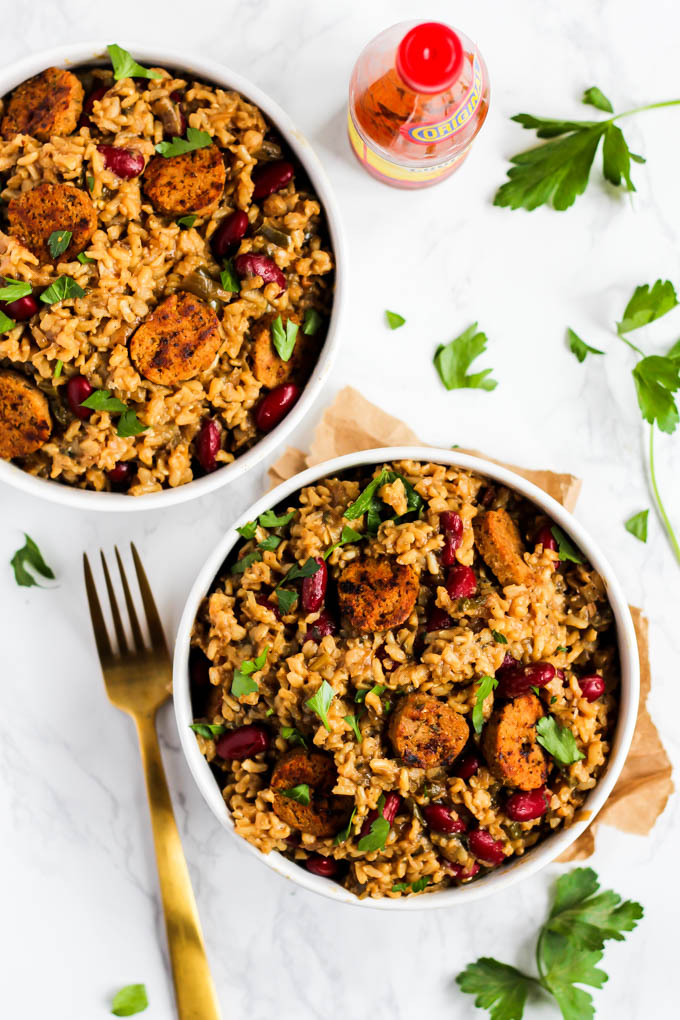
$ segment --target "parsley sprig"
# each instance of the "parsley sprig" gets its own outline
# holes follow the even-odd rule
[[[272,328],[271,332],[273,344],[279,356],[284,362],[288,362],[292,356],[295,347],[298,331],[298,324],[291,319],[286,320],[285,325],[280,314],[272,321]]]
[[[133,437],[146,431],[148,427],[140,422],[134,410],[130,408],[118,398],[111,395],[108,389],[96,389],[85,400],[81,402],[81,406],[98,411],[106,411],[113,414],[120,414],[117,427],[117,435],[121,437]]]
[[[636,191],[631,176],[631,162],[644,163],[645,159],[631,151],[616,121],[643,111],[678,105],[680,100],[671,100],[638,107],[601,120],[566,120],[536,117],[530,114],[521,113],[511,118],[525,129],[535,130],[538,138],[547,140],[544,144],[522,152],[511,158],[512,165],[507,174],[509,180],[501,186],[494,199],[494,205],[515,209],[524,208],[530,211],[546,204],[560,211],[567,210],[586,189],[592,165],[602,140],[602,172],[607,181],[630,192]],[[596,86],[584,91],[583,102],[605,112],[613,112],[612,104]]]
[[[552,996],[559,1007],[564,1020],[590,1020],[595,1015],[592,996],[579,985],[601,988],[608,975],[596,966],[602,959],[605,942],[610,939],[622,941],[644,915],[640,903],[624,900],[614,891],[600,891],[597,874],[591,868],[577,868],[564,875],[557,881],[552,909],[538,936],[536,950],[537,977],[524,973],[516,968],[485,956],[466,967],[455,979],[463,992],[475,996],[475,1006],[488,1010],[491,1020],[522,1020],[527,997],[532,990]]]
[[[109,44],[107,48],[111,61],[113,69],[113,75],[115,80],[119,80],[127,77],[136,78],[158,79],[162,77],[161,72],[145,68],[134,60],[130,53],[119,46],[115,44]]]
[[[475,322],[459,336],[445,345],[439,345],[434,356],[434,364],[442,382],[447,390],[466,388],[478,388],[489,392],[496,388],[497,382],[489,377],[493,369],[486,369],[476,373],[467,374],[472,362],[486,350],[487,340],[486,334],[477,330],[477,323]]]
[[[375,534],[378,530],[380,523],[387,520],[394,520],[399,522],[402,518],[396,516],[393,510],[386,505],[378,496],[378,492],[383,485],[392,483],[399,478],[405,488],[407,503],[407,513],[420,513],[424,501],[404,476],[384,468],[366,487],[357,498],[344,512],[344,519],[349,520],[355,520],[365,514],[367,530],[371,534]]]
[[[231,689],[231,694],[238,699],[242,697],[246,696],[259,690],[259,684],[252,678],[252,674],[264,668],[269,648],[267,645],[260,655],[253,660],[245,660],[241,662],[240,666],[235,669],[232,680]]]
[[[162,157],[169,158],[185,154],[212,145],[212,138],[209,133],[190,126],[187,130],[186,138],[181,138],[174,136],[171,142],[163,141],[156,144],[155,149]]]

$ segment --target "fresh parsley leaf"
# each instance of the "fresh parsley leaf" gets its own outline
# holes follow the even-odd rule
[[[632,371],[638,402],[643,418],[651,424],[657,423],[660,430],[669,434],[676,430],[680,417],[673,394],[680,388],[680,362],[673,358],[654,355],[641,358]]]
[[[410,887],[409,883],[404,882],[395,883],[392,887],[392,892],[403,892],[407,891]]]
[[[95,185],[95,180],[93,176],[88,175],[86,178],[86,184],[89,192],[92,193]]]
[[[500,644],[506,645],[508,644],[507,639],[503,634],[497,631],[493,630],[491,632],[496,642]]]
[[[119,398],[111,396],[110,391],[106,389],[96,389],[85,400],[81,402],[81,406],[98,411],[105,411],[113,413],[120,413],[128,409],[126,406]]]
[[[177,224],[182,228],[186,229],[191,228],[194,224],[197,218],[197,214],[188,214],[177,219]]]
[[[486,334],[477,331],[477,323],[475,322],[459,336],[446,345],[440,345],[435,352],[434,363],[441,380],[447,390],[463,388],[478,388],[488,391],[494,390],[498,383],[489,377],[492,369],[488,369],[472,374],[467,374],[472,362],[486,350],[487,342]]]
[[[294,564],[288,571],[280,584],[281,585],[291,581],[312,576],[321,569],[319,565],[314,558],[310,557],[302,565]]]
[[[543,716],[536,724],[537,741],[558,763],[565,766],[570,765],[586,757],[578,747],[572,730],[559,724],[554,716]]]
[[[302,330],[305,335],[314,335],[320,328],[322,321],[321,316],[317,310],[313,308],[307,308],[304,314]]]
[[[243,573],[252,563],[262,560],[262,554],[260,550],[255,550],[242,557],[233,564],[231,568],[231,573],[234,574]]]
[[[355,735],[357,742],[361,743],[363,738],[358,723],[356,716],[353,713],[344,717],[344,721],[348,723]]]
[[[468,966],[457,976],[456,981],[463,992],[475,996],[475,1006],[489,1010],[491,1020],[522,1020],[525,1003],[533,980],[513,967],[499,962],[492,958],[483,957]]]
[[[355,703],[361,703],[365,702],[366,696],[369,694],[373,694],[380,697],[386,689],[385,685],[381,684],[376,684],[368,689],[358,690],[355,695]]]
[[[533,685],[529,689],[534,693],[536,697],[540,697],[540,690],[537,686]]]
[[[594,967],[602,958],[602,952],[586,952],[575,947],[567,940],[548,931],[543,931],[540,943],[540,957],[545,974],[544,979],[545,985],[555,998],[565,1020],[589,1020],[595,1015],[591,995],[575,985],[583,984],[600,989],[607,980],[607,973]]]
[[[566,646],[558,646],[555,651],[565,653],[569,650]]]
[[[669,281],[659,279],[653,285],[645,284],[637,287],[627,304],[621,321],[617,323],[617,332],[620,336],[625,333],[635,330],[662,317],[677,306],[678,300],[673,284]]]
[[[286,320],[285,328],[280,314],[272,321],[272,342],[280,358],[285,362],[289,361],[293,353],[298,331],[298,324],[291,319]]]
[[[309,785],[303,783],[287,789],[280,791],[283,796],[300,803],[306,806],[310,804],[310,790]]]
[[[397,329],[404,325],[406,321],[404,317],[397,313],[387,310],[386,309],[385,314],[388,325],[391,330]]]
[[[212,137],[208,132],[202,131],[193,127],[188,127],[185,139],[174,136],[171,142],[163,141],[156,144],[155,151],[165,158],[170,158],[188,153],[211,145],[212,143]]]
[[[610,101],[597,86],[592,86],[584,91],[582,103],[593,106],[602,111],[613,113],[613,107]]]
[[[272,510],[266,510],[258,519],[261,526],[268,528],[278,527],[282,527],[288,524],[295,515],[297,511],[293,510],[285,514],[279,516]]]
[[[607,939],[622,941],[625,937],[624,933],[634,929],[644,912],[640,904],[634,901],[623,901],[619,895],[612,891],[599,892],[600,887],[596,873],[590,868],[578,868],[560,877],[557,882],[554,902],[545,929],[567,937],[577,948],[593,951],[603,949]]]
[[[625,523],[626,530],[643,543],[646,543],[648,535],[648,522],[649,508],[632,515]]]
[[[223,268],[220,274],[220,280],[222,289],[233,293],[240,293],[240,282],[235,270],[233,259],[226,259],[223,263]]]
[[[267,537],[259,543],[258,547],[263,550],[268,551],[276,549],[282,540],[279,536],[272,535]]]
[[[114,997],[112,1004],[111,1013],[116,1016],[123,1017],[131,1016],[146,1010],[149,1004],[146,989],[144,984],[134,984],[123,987],[119,990]]]
[[[284,617],[290,613],[298,598],[297,592],[289,589],[278,587],[276,590],[278,608],[282,616]]]
[[[590,346],[584,341],[569,327],[567,331],[569,342],[569,346],[571,351],[576,357],[581,364],[589,353],[596,355],[604,355],[605,352]]]
[[[139,421],[135,411],[130,408],[126,408],[121,415],[118,421],[117,430],[117,435],[121,437],[133,437],[147,431],[148,427]]]
[[[556,703],[557,701],[557,697],[554,695],[552,695],[550,699],[550,703],[551,705]]]
[[[250,521],[240,527],[236,528],[237,531],[244,539],[249,540],[255,536],[257,529],[257,521]]]
[[[562,530],[556,524],[551,528],[551,532],[558,545],[558,557],[560,561],[568,561],[580,564],[585,562],[584,558],[576,547]]]
[[[422,498],[404,476],[383,468],[378,476],[374,478],[360,494],[356,501],[346,509],[343,516],[348,520],[354,520],[366,514],[367,531],[372,534],[376,533],[382,520],[392,519],[401,520],[395,517],[391,507],[387,513],[386,506],[377,494],[382,485],[393,483],[397,478],[401,480],[405,490],[407,502],[407,513],[420,513],[423,505]]]
[[[270,707],[270,708],[267,709],[265,713],[266,717],[270,717],[270,716],[274,715],[274,709]]]
[[[352,823],[356,813],[356,807],[354,807],[346,826],[337,833],[334,839],[334,845],[338,845],[346,841],[350,836],[352,828]]]
[[[0,333],[4,333],[7,332],[16,326],[16,322],[9,317],[3,312],[0,309]]]
[[[0,287],[0,300],[7,302],[11,302],[31,294],[32,288],[30,283],[13,279],[9,277],[4,277],[6,286]]]
[[[196,733],[205,739],[212,739],[227,732],[227,727],[222,724],[195,723],[190,725],[190,728]]]
[[[384,797],[381,796],[378,806],[378,816],[372,821],[369,832],[359,840],[358,845],[359,851],[368,853],[380,850],[384,848],[390,829],[390,822],[383,816],[384,804]]]
[[[603,175],[607,181],[617,187],[624,183],[627,191],[632,192],[636,190],[630,175],[630,166],[633,155],[629,150],[623,134],[620,128],[613,124],[609,124],[606,128],[604,135],[603,150]]]
[[[295,727],[289,726],[283,726],[281,729],[281,735],[286,741],[292,745],[300,745],[306,748],[307,747],[307,743],[304,737]]]
[[[307,700],[306,704],[320,719],[326,729],[330,732],[330,726],[328,718],[328,710],[332,701],[335,696],[335,692],[332,686],[325,679],[316,692],[311,698]]]
[[[96,260],[89,257],[83,252],[78,254],[77,259],[81,264],[85,265],[89,264],[93,264]]]
[[[411,884],[411,888],[414,893],[418,893],[424,890],[431,882],[431,876],[423,876],[416,880]]]
[[[27,567],[31,567],[36,573],[45,578],[54,580],[55,576],[51,568],[46,564],[36,543],[25,533],[25,543],[23,547],[16,551],[10,562],[13,569],[16,582],[19,586],[28,587],[36,586],[41,587]]]
[[[63,362],[61,359],[57,359],[54,370],[53,375],[53,379],[57,380],[61,375],[63,367]]]
[[[68,230],[56,230],[51,233],[48,239],[47,244],[52,258],[56,258],[64,253],[68,248],[72,238],[72,232]]]
[[[62,275],[55,280],[40,296],[41,301],[49,305],[72,298],[80,298],[84,296],[85,292],[77,283],[74,279],[66,275]]]
[[[107,48],[112,63],[114,79],[118,80],[129,77],[134,78],[158,79],[163,76],[160,71],[150,70],[145,68],[136,62],[132,57],[130,53],[115,44],[109,44]]]
[[[336,549],[345,544],[361,541],[365,536],[351,528],[349,525],[343,526],[340,539],[329,547],[323,555],[323,559],[327,560]]]
[[[259,685],[252,677],[253,673],[260,670],[264,667],[269,649],[268,645],[260,655],[253,660],[244,660],[234,672],[231,688],[231,692],[234,697],[239,698],[259,691]]]
[[[483,716],[483,711],[484,701],[498,685],[496,678],[492,676],[483,676],[478,683],[477,687],[475,704],[473,708],[472,717],[473,727],[476,733],[481,733],[484,721]]]

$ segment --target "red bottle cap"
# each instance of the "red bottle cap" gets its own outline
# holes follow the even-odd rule
[[[461,40],[451,28],[443,23],[428,22],[417,25],[407,33],[399,45],[396,56],[396,68],[397,72],[406,85],[415,92],[424,93],[436,93],[445,91],[459,78],[463,67],[464,55]]]

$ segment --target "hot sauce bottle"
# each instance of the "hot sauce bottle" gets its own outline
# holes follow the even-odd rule
[[[393,26],[374,38],[361,53],[352,73],[349,92],[348,125],[350,142],[357,157],[367,171],[385,183],[404,188],[425,187],[439,182],[454,172],[468,155],[471,145],[486,119],[489,101],[489,80],[486,65],[475,44],[462,33],[444,24],[435,22],[419,23],[408,22]]]

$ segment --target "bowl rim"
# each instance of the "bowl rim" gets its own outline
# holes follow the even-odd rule
[[[121,493],[103,493],[71,487],[54,480],[33,476],[8,461],[0,460],[0,481],[16,489],[61,505],[84,510],[111,512],[132,512],[160,509],[199,498],[222,487],[241,476],[276,451],[306,415],[328,380],[337,352],[347,305],[347,242],[336,198],[323,165],[310,143],[279,104],[247,78],[214,60],[164,47],[128,42],[122,45],[142,63],[154,66],[173,66],[213,81],[220,87],[236,90],[260,108],[284,138],[306,171],[321,202],[328,226],[335,263],[335,281],[333,301],[327,334],[316,364],[297,402],[283,421],[232,463],[210,474],[175,488],[131,497]],[[83,42],[40,51],[8,65],[0,71],[0,95],[4,96],[24,80],[49,66],[69,66],[108,61],[105,42]]]
[[[174,709],[181,745],[194,780],[213,813],[239,844],[277,873],[308,890],[319,893],[335,901],[372,909],[403,910],[436,909],[473,902],[529,877],[554,861],[585,831],[608,798],[620,774],[634,733],[639,699],[639,663],[636,637],[630,611],[615,574],[594,540],[572,514],[543,490],[508,468],[466,453],[425,446],[402,446],[356,451],[313,466],[276,486],[253,503],[226,532],[206,560],[188,594],[177,631],[173,664]],[[193,732],[188,667],[191,631],[199,605],[239,536],[235,529],[293,494],[297,490],[328,475],[355,467],[399,460],[415,460],[440,463],[469,470],[510,487],[539,506],[576,542],[603,578],[616,623],[621,670],[621,695],[617,722],[607,766],[597,785],[587,795],[578,821],[546,838],[535,849],[475,882],[425,896],[373,899],[361,899],[332,881],[311,874],[274,851],[266,855],[235,833],[233,823],[209,766],[199,750]]]

